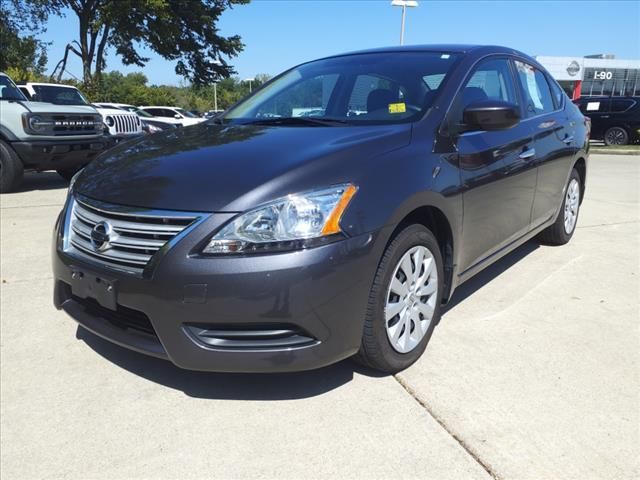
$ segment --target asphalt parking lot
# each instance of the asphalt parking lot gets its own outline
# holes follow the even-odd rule
[[[460,288],[437,330],[425,355],[416,365],[395,377],[376,375],[348,361],[321,370],[290,375],[238,375],[185,372],[165,362],[124,350],[79,329],[69,317],[53,308],[49,250],[52,226],[66,194],[66,185],[53,173],[27,176],[21,192],[1,196],[1,426],[1,471],[3,479],[64,478],[74,479],[185,478],[288,478],[579,479],[637,479],[640,475],[640,200],[640,156],[594,155],[591,160],[586,197],[575,237],[567,247],[545,247],[531,241]]]

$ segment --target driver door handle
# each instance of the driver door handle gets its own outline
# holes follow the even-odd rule
[[[525,160],[526,160],[530,159],[534,157],[536,152],[534,148],[529,148],[531,149],[524,150],[523,152],[519,154],[519,158]]]

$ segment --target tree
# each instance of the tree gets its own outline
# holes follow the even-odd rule
[[[48,8],[44,5],[39,7],[24,4],[19,0],[2,0],[2,7],[0,11],[0,70],[6,72],[17,81],[31,80],[37,78],[43,74],[47,62],[46,45],[40,41],[36,39],[35,35],[41,32],[48,13]]]
[[[225,59],[234,57],[242,51],[243,45],[238,35],[226,37],[220,35],[216,23],[223,12],[237,4],[247,4],[249,0],[30,0],[12,0],[19,2],[48,8],[62,17],[72,11],[79,20],[79,39],[68,47],[82,59],[84,84],[89,87],[99,84],[106,65],[106,51],[113,47],[125,65],[144,66],[149,59],[141,55],[141,47],[149,48],[167,60],[177,61],[175,72],[188,79],[195,85],[206,84],[233,75],[234,69]]]

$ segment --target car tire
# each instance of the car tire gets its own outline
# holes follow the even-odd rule
[[[412,365],[423,353],[440,318],[443,289],[443,262],[438,242],[432,232],[422,225],[412,225],[399,232],[387,247],[378,267],[369,297],[360,349],[354,358],[358,362],[368,367],[390,374],[396,373]],[[424,311],[432,311],[430,320],[424,315]],[[413,274],[405,275],[404,269],[412,270]],[[402,267],[408,256],[409,260],[408,267]],[[428,295],[418,296],[428,290],[432,292]],[[403,312],[391,317],[401,307]],[[406,288],[406,294],[397,292]],[[417,287],[410,283],[417,281]],[[419,263],[420,269],[415,268]]]
[[[81,170],[84,167],[80,166],[76,166],[78,167],[72,167],[61,169],[57,169],[56,172],[64,179],[69,182],[77,172]]]
[[[607,146],[618,145],[627,145],[629,142],[629,137],[628,133],[624,128],[615,126],[608,129],[605,133],[604,137],[604,141]]]
[[[554,224],[539,234],[538,239],[541,243],[552,245],[564,245],[570,241],[575,231],[578,219],[581,201],[581,196],[582,188],[580,176],[575,168],[573,169],[566,187],[563,193],[563,202]]]
[[[0,193],[8,193],[13,191],[18,188],[22,181],[24,173],[24,167],[19,157],[10,146],[3,141],[0,140]]]

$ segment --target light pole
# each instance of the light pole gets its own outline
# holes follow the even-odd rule
[[[404,36],[406,13],[406,7],[417,7],[419,3],[415,0],[392,0],[391,5],[396,6],[402,7],[401,33],[400,34],[400,45],[404,45]]]
[[[244,82],[249,82],[249,92],[251,95],[252,91],[252,82],[256,79],[254,78],[249,78],[244,80],[246,81]]]
[[[218,81],[213,83],[214,91],[214,109],[217,113],[218,110],[217,93],[217,85]],[[223,66],[223,64],[219,59],[215,59],[213,62],[214,65],[219,66]]]

